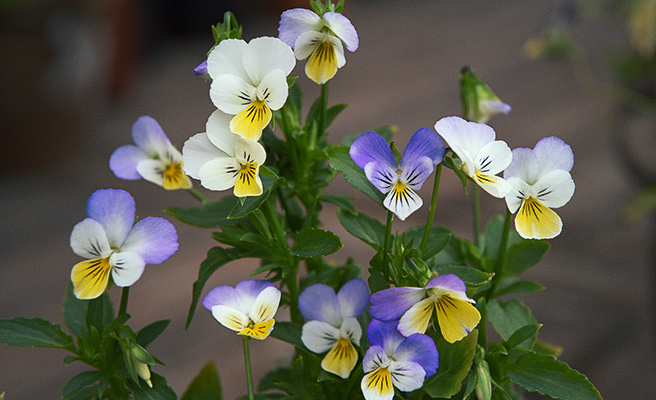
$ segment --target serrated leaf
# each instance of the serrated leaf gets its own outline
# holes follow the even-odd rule
[[[100,380],[103,374],[99,371],[87,371],[79,374],[70,379],[67,383],[62,391],[61,396],[61,400],[68,399],[77,394],[90,385]]]
[[[152,323],[143,328],[137,332],[136,338],[136,342],[141,346],[145,348],[153,341],[167,328],[171,321],[172,320],[161,320]]]
[[[283,341],[303,350],[307,350],[303,343],[301,339],[301,335],[302,331],[301,327],[296,324],[292,322],[284,321],[276,321],[274,328],[271,332],[270,336],[279,340]]]
[[[209,228],[218,227],[227,223],[232,223],[228,219],[231,210],[237,205],[238,200],[235,196],[229,195],[217,201],[204,204],[202,207],[182,208],[175,207],[167,208],[164,211],[170,215],[187,224],[203,228]]]
[[[521,301],[514,299],[507,301],[501,301],[497,299],[491,299],[487,305],[487,313],[488,319],[492,324],[495,330],[501,337],[504,341],[508,341],[514,333],[524,326],[531,325],[537,325],[537,322],[528,308]],[[522,343],[516,346],[530,350],[535,342],[535,337],[534,337]]]
[[[509,247],[503,267],[504,276],[515,276],[520,274],[541,261],[548,251],[550,246],[548,242],[540,240],[539,241],[526,239]]]
[[[511,381],[529,391],[535,392],[555,398],[565,400],[603,400],[600,394],[586,376],[568,366],[566,363],[556,360],[553,356],[529,352],[519,357],[510,369],[508,375]]]
[[[66,349],[74,351],[75,347],[71,336],[63,332],[60,326],[39,318],[34,318],[30,319],[21,317],[0,320],[0,342],[10,346],[34,348],[39,347],[44,347]]]
[[[204,366],[196,377],[192,381],[185,392],[181,397],[180,400],[221,400],[222,398],[221,386],[219,376],[214,362],[210,361]]]
[[[439,356],[439,365],[436,374],[426,380],[424,384],[424,388],[427,394],[434,398],[449,398],[459,392],[463,381],[466,377],[471,367],[476,350],[478,330],[474,329],[466,337],[459,341],[451,344],[440,338],[436,343]]]
[[[322,257],[333,253],[340,249],[343,245],[338,236],[331,232],[315,228],[309,228],[296,233],[293,247],[291,250],[291,255],[298,256],[305,258],[314,257]]]
[[[328,154],[331,168],[339,172],[343,173],[345,179],[361,192],[369,197],[377,203],[382,206],[385,195],[382,193],[371,184],[366,177],[363,170],[354,163],[349,154],[349,148],[345,146],[333,146],[328,149]]]
[[[354,212],[340,208],[337,212],[338,218],[341,224],[350,234],[363,241],[378,251],[383,248],[384,244],[385,230],[385,225],[376,219],[360,213]]]

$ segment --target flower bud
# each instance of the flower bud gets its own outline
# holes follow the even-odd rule
[[[472,69],[468,67],[464,67],[461,71],[461,97],[463,105],[464,117],[469,121],[481,123],[486,123],[494,114],[507,114],[511,111],[511,107],[507,104],[502,102],[494,93]]]
[[[136,371],[138,376],[143,380],[152,388],[153,387],[150,377],[151,379],[151,373],[148,365],[139,361],[135,360],[135,365]]]

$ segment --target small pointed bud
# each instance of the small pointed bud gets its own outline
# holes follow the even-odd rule
[[[507,104],[502,102],[494,93],[472,69],[468,67],[464,67],[461,71],[461,96],[463,107],[464,117],[469,121],[483,123],[487,123],[492,116],[498,114],[507,114],[511,111],[511,107]]]
[[[207,66],[207,60],[205,60],[195,68],[194,67],[193,73],[198,76],[206,76],[208,75]]]
[[[137,375],[143,380],[152,388],[153,386],[151,380],[151,373],[148,365],[144,363],[135,360],[135,364]]]

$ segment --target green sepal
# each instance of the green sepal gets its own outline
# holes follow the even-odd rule
[[[191,382],[184,393],[179,400],[222,400],[222,391],[219,376],[214,361],[210,361],[204,365],[204,366],[196,377]]]
[[[449,398],[458,393],[461,389],[463,380],[467,377],[469,371],[472,365],[477,346],[478,330],[474,329],[463,339],[454,343],[449,343],[442,338],[436,341],[436,345],[439,356],[439,366],[435,375],[427,379],[424,383],[424,388],[429,395],[434,398]]]
[[[474,363],[476,375],[476,391],[478,400],[491,400],[492,396],[492,377],[491,377],[489,365],[485,358],[485,350],[479,345],[475,354]]]
[[[333,253],[340,249],[343,245],[339,237],[332,232],[316,228],[309,228],[298,232],[294,237],[294,244],[291,250],[292,255],[304,258],[315,257],[322,257]]]
[[[228,195],[215,202],[209,202],[200,207],[185,208],[171,207],[163,210],[168,214],[187,224],[203,228],[211,228],[234,223],[234,222],[227,219],[231,210],[234,209],[239,200],[234,196]]]
[[[330,166],[335,170],[343,173],[345,179],[361,192],[369,197],[382,207],[385,195],[372,185],[366,177],[363,170],[354,163],[349,154],[349,147],[343,146],[332,146],[327,151],[330,162]]]
[[[340,208],[337,211],[337,216],[343,228],[352,235],[366,243],[377,251],[379,251],[383,248],[386,228],[380,221],[367,215]]]
[[[30,319],[22,317],[0,320],[0,342],[10,346],[29,348],[43,347],[65,349],[76,353],[77,349],[73,342],[73,338],[62,331],[61,326],[39,318],[34,318]]]
[[[470,177],[462,171],[462,162],[456,154],[452,154],[451,156],[445,156],[443,159],[443,165],[450,169],[454,172],[461,182],[465,194],[468,194],[467,187],[468,182],[472,181]]]

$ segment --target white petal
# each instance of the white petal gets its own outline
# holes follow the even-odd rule
[[[359,323],[356,318],[346,318],[342,323],[339,332],[341,338],[346,338],[350,339],[353,344],[359,344],[362,333],[362,329]]]
[[[206,130],[209,141],[217,148],[229,156],[235,156],[235,148],[238,136],[230,131],[230,121],[233,116],[225,113],[220,110],[215,110],[210,116],[206,124]]]
[[[526,197],[530,196],[531,188],[528,184],[521,179],[516,177],[511,177],[506,180],[512,187],[511,191],[505,196],[506,203],[509,211],[513,214],[517,212],[523,201]]]
[[[340,331],[333,326],[323,321],[314,320],[307,322],[303,325],[301,339],[305,346],[311,351],[320,354],[330,350],[340,337]]]
[[[250,321],[247,315],[231,307],[223,305],[218,305],[211,307],[212,314],[217,321],[227,328],[232,330],[238,332],[242,330],[248,326]]]
[[[548,137],[540,140],[534,148],[534,152],[538,158],[540,166],[540,176],[554,170],[560,169],[568,172],[572,169],[574,161],[573,154],[571,147],[557,137]]]
[[[161,160],[149,159],[140,161],[137,165],[137,170],[140,175],[146,180],[152,183],[154,183],[160,186],[163,186],[163,171],[165,167]]]
[[[266,157],[266,152],[264,148],[260,143],[249,140],[237,135],[236,134],[235,155],[235,159],[240,163],[245,164],[249,162],[256,162],[260,165],[264,164]]]
[[[213,79],[210,88],[210,97],[214,105],[219,109],[227,114],[236,115],[248,106],[256,97],[256,87],[236,75],[224,74]]]
[[[389,192],[383,202],[383,204],[387,209],[391,211],[402,221],[403,221],[411,214],[423,205],[423,199],[409,187],[403,184],[397,183]]]
[[[207,64],[208,73],[213,80],[219,76],[225,74],[234,75],[246,80],[247,74],[243,65],[243,56],[247,46],[246,41],[235,39],[228,39],[222,41],[219,45],[212,50],[208,57]]]
[[[345,43],[348,50],[352,52],[356,51],[359,45],[359,41],[357,32],[350,21],[340,13],[328,12],[323,15],[323,19],[331,30],[333,32]]]
[[[206,163],[199,169],[199,177],[201,181],[201,185],[210,190],[222,191],[233,187],[237,180],[240,167],[239,163],[233,158],[228,157],[224,158],[217,158]]]
[[[473,122],[469,122],[459,117],[453,116],[443,118],[435,123],[435,130],[444,140],[451,149],[465,162],[469,165],[469,160],[477,155],[482,147],[495,140],[495,133],[493,129],[487,125]],[[469,174],[473,174],[472,170]]]
[[[293,47],[298,37],[303,33],[307,31],[319,31],[323,24],[322,20],[317,14],[310,10],[302,8],[296,8],[282,12],[279,29],[279,38],[288,45]]]
[[[492,175],[477,174],[475,178],[476,183],[487,192],[491,195],[497,198],[503,198],[513,189],[512,185],[502,178],[498,176]]]
[[[545,175],[533,186],[537,199],[546,206],[550,208],[556,208],[564,206],[572,197],[575,189],[575,185],[569,173],[563,170],[555,170]]]
[[[391,361],[390,369],[393,385],[398,389],[405,392],[409,392],[420,388],[423,384],[426,372],[425,371],[420,364],[410,361]]]
[[[186,174],[195,179],[200,179],[199,174],[200,168],[207,162],[220,157],[225,157],[229,156],[211,143],[206,132],[202,132],[193,136],[186,141],[183,147],[183,168]]]
[[[105,231],[100,223],[92,219],[88,218],[75,225],[70,237],[70,245],[74,253],[80,256],[88,259],[99,258],[106,258],[112,253]]]
[[[529,184],[530,185],[534,184],[538,180],[539,167],[540,167],[538,159],[533,150],[526,148],[517,148],[512,150],[512,160],[509,166],[504,171],[503,175],[505,179],[516,177]]]
[[[277,311],[280,301],[281,291],[271,285],[260,292],[256,298],[250,310],[249,315],[250,319],[255,323],[259,323],[273,318]]]
[[[269,73],[275,70],[281,70],[284,76],[288,76],[296,64],[293,49],[278,38],[266,37],[259,37],[250,41],[244,54],[243,63],[247,73],[253,86],[258,86]]]
[[[267,74],[263,79],[258,87],[256,93],[259,100],[264,100],[269,108],[274,111],[280,109],[284,104],[288,96],[288,87],[286,79],[286,76],[282,70],[274,70]]]
[[[338,68],[340,68],[344,66],[346,62],[343,46],[342,42],[337,38],[332,36],[328,38],[333,44],[333,46],[337,60],[337,64]]]
[[[303,60],[309,57],[315,50],[319,42],[321,42],[325,34],[317,31],[307,31],[302,34],[298,37],[294,46],[294,54],[297,60]]]
[[[507,167],[508,167],[512,160],[512,151],[505,142],[498,140],[486,144],[480,149],[476,156],[476,171],[486,174],[495,175],[503,171]]]
[[[113,253],[110,257],[109,262],[112,267],[112,277],[115,284],[120,287],[130,286],[138,280],[144,271],[145,262],[138,254],[130,252],[123,252],[119,253]]]

